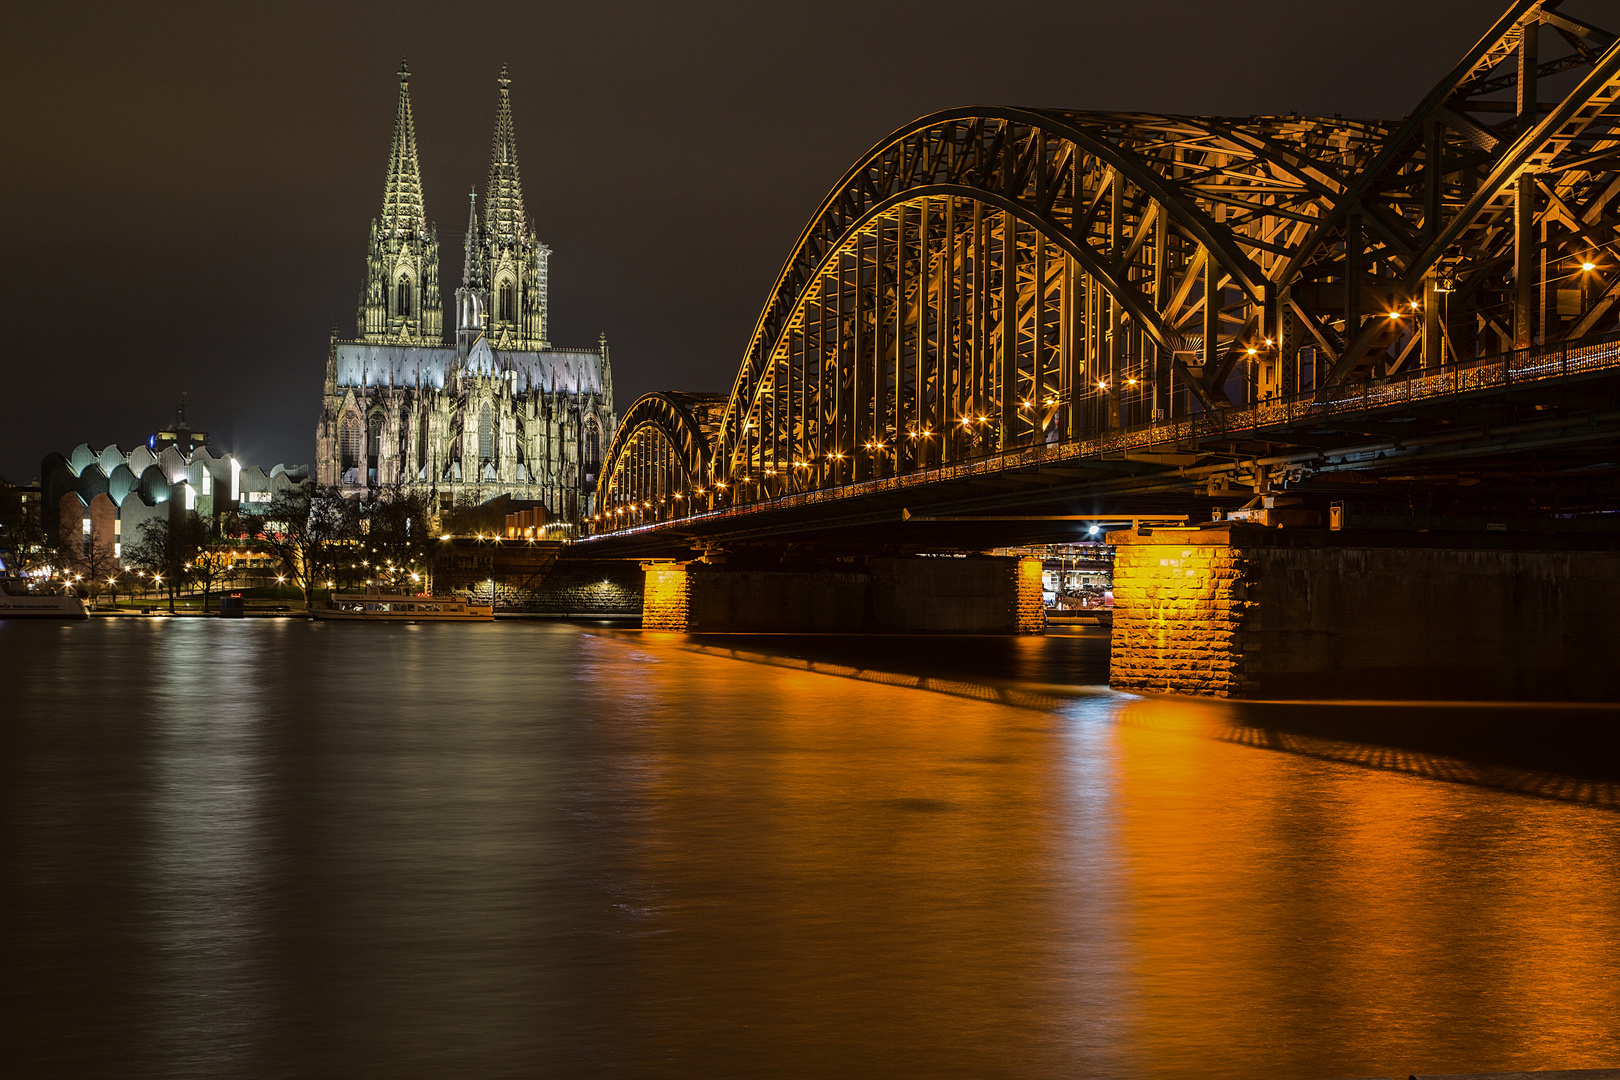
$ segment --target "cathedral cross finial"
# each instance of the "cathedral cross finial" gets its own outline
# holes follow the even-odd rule
[[[511,81],[509,77],[507,65],[503,64],[500,74],[498,78],[498,83],[503,93],[507,93]]]
[[[402,84],[408,83],[410,75],[406,59],[402,57],[402,62],[398,74]]]

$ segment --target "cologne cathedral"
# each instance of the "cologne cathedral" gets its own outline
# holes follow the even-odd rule
[[[471,194],[460,285],[454,295],[454,341],[445,342],[436,229],[427,221],[406,69],[401,65],[399,98],[381,215],[371,223],[365,284],[359,300],[356,337],[331,339],[317,439],[316,483],[369,498],[397,486],[425,495],[435,508],[478,504],[500,495],[543,505],[554,520],[577,521],[586,512],[600,459],[615,430],[611,369],[604,335],[594,349],[554,348],[549,340],[548,247],[535,236],[523,203],[507,73],[502,68],[492,153],[482,204]]]

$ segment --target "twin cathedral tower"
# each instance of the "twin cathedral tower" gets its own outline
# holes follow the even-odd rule
[[[375,495],[396,487],[425,495],[436,508],[479,503],[502,494],[544,504],[554,519],[577,521],[585,512],[601,459],[615,429],[611,372],[605,336],[594,349],[553,348],[549,338],[548,247],[535,236],[524,208],[507,72],[502,68],[493,147],[482,205],[471,194],[460,284],[454,294],[454,341],[445,342],[436,229],[426,218],[406,66],[401,64],[399,97],[381,214],[371,223],[366,272],[354,339],[331,339],[317,440],[317,483],[350,494]]]

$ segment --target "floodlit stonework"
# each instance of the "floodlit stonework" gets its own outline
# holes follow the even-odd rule
[[[1124,531],[1108,534],[1109,542],[1116,545],[1110,683],[1115,689],[1147,693],[1173,693],[1220,697],[1242,696],[1247,687],[1245,661],[1258,654],[1258,643],[1244,641],[1245,618],[1252,604],[1246,599],[1248,564],[1244,551],[1230,544],[1228,531],[1159,530],[1140,537]]]
[[[686,566],[678,564],[652,564],[645,567],[645,580],[642,611],[642,628],[649,630],[668,630],[683,632],[689,629],[690,615],[691,579]]]
[[[1249,523],[1214,523],[1205,527],[1109,532],[1115,551],[1111,686],[1141,693],[1300,700],[1332,698],[1378,700],[1613,700],[1620,691],[1620,671],[1613,662],[1613,613],[1620,604],[1620,543],[1612,534],[1271,528]]]
[[[372,224],[355,338],[330,341],[317,442],[316,482],[351,494],[372,494],[397,485],[426,495],[436,505],[480,503],[499,495],[544,504],[554,519],[576,522],[587,509],[601,457],[615,430],[611,368],[605,335],[591,349],[554,348],[549,340],[548,247],[535,236],[524,208],[507,74],[502,69],[495,133],[482,210],[471,196],[461,284],[455,294],[455,341],[443,341],[437,233],[426,217],[407,74],[402,65],[400,94],[381,215]]]

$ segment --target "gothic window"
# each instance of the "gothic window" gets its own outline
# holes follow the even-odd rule
[[[396,294],[396,316],[409,317],[412,313],[412,288],[410,279],[402,276],[397,283]]]
[[[511,322],[516,320],[515,290],[511,280],[504,280],[499,287],[499,317],[502,321]]]
[[[369,421],[367,448],[367,485],[375,486],[378,481],[378,461],[380,454],[381,437],[383,418],[381,411],[370,414]]]
[[[594,418],[589,418],[585,425],[584,463],[587,471],[594,473],[601,461],[601,439],[600,430]]]
[[[492,461],[494,454],[494,443],[493,430],[489,405],[485,403],[481,408],[479,427],[479,460],[480,464]]]
[[[362,426],[359,417],[351,413],[344,418],[341,429],[340,448],[341,469],[345,471],[358,466],[363,448]]]

